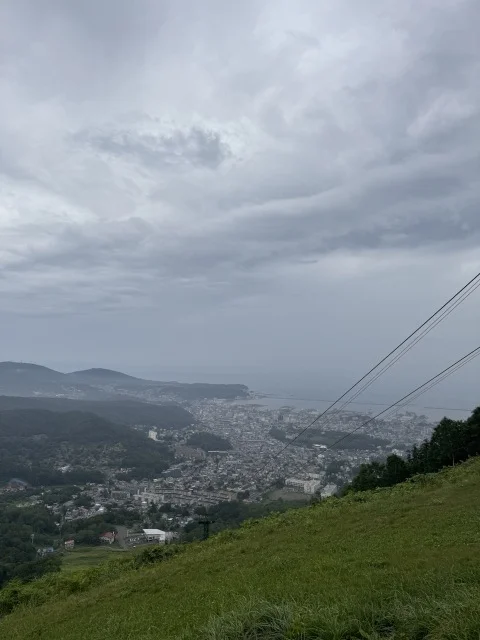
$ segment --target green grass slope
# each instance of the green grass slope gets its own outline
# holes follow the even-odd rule
[[[446,639],[471,640],[480,636],[480,462],[479,458],[449,470],[385,490],[352,495],[342,499],[330,499],[317,506],[289,512],[244,525],[240,530],[224,532],[204,543],[188,545],[182,553],[152,567],[126,571],[110,582],[68,597],[59,596],[44,606],[20,608],[0,621],[0,637],[10,640],[38,639],[47,640],[155,640],[175,638],[233,640],[260,638],[302,640],[317,638],[339,640],[391,638],[401,640]]]
[[[125,557],[129,552],[125,551],[117,546],[104,545],[102,546],[77,546],[73,550],[65,553],[62,562],[62,571],[67,572],[75,572],[79,569],[90,567],[95,567],[102,563],[115,558]]]

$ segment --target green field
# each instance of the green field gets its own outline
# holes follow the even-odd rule
[[[267,499],[273,501],[278,500],[282,500],[290,502],[300,502],[308,503],[312,496],[307,495],[303,493],[291,491],[287,488],[283,488],[279,489],[275,489],[268,494]]]
[[[106,640],[162,640],[182,637],[191,640],[282,640],[361,640],[478,640],[480,633],[480,459],[476,459],[454,468],[388,489],[351,495],[250,523],[235,531],[225,531],[206,542],[189,545],[181,554],[149,568],[127,569],[108,582],[81,590],[82,578],[77,581],[79,593],[68,596],[60,589],[47,605],[20,608],[0,621],[0,637],[10,640]]]
[[[111,547],[106,545],[104,546],[77,546],[74,550],[66,552],[63,556],[62,565],[62,571],[74,571],[78,569],[95,566],[108,560],[124,555],[126,552],[116,546]]]

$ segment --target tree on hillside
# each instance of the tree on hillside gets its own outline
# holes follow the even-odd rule
[[[206,451],[226,451],[232,449],[230,441],[210,432],[200,431],[192,434],[187,441],[187,445],[200,448]]]
[[[480,407],[477,407],[473,412],[471,416],[467,419],[466,424],[467,424],[466,437],[467,442],[466,445],[468,455],[477,455],[479,454],[474,452],[480,452]]]
[[[447,466],[453,466],[457,463],[464,461],[470,457],[480,455],[480,407],[477,407],[467,420],[454,420],[444,417],[435,428],[430,439],[412,447],[405,460],[396,455],[389,455],[384,464],[376,461],[361,466],[359,471],[347,490],[360,491],[389,486],[399,483],[416,474],[435,472]]]
[[[39,558],[37,554],[37,547],[52,546],[57,533],[57,528],[53,514],[43,506],[37,505],[32,507],[20,508],[3,503],[0,506],[0,586],[11,579],[18,578],[25,582],[50,571],[56,571],[61,563],[59,558],[49,561]]]
[[[285,487],[285,478],[283,477],[279,477],[273,481],[272,486],[278,489],[281,489]]]
[[[383,480],[383,486],[391,486],[407,479],[409,473],[406,461],[395,453],[388,456],[384,466],[382,482]]]
[[[374,461],[368,464],[362,464],[358,473],[351,483],[351,489],[355,491],[364,491],[376,488],[376,487],[381,486],[385,465],[377,461]]]
[[[91,508],[94,504],[94,500],[89,496],[85,494],[83,494],[74,499],[74,503],[76,507],[80,507]]]

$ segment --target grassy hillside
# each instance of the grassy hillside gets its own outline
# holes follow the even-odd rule
[[[70,572],[89,567],[95,567],[101,563],[112,559],[112,558],[124,556],[127,552],[115,546],[113,548],[108,545],[102,546],[87,546],[81,547],[77,546],[75,549],[64,554],[61,569],[65,572]]]
[[[88,640],[155,640],[175,638],[230,640],[262,638],[300,640],[319,638],[332,639],[474,639],[480,635],[480,462],[476,459],[457,467],[394,487],[328,500],[319,505],[274,516],[219,535],[206,542],[190,545],[179,555],[149,568],[125,571],[108,583],[103,583],[75,595],[58,595],[47,605],[17,610],[0,621],[0,637],[12,640]]]

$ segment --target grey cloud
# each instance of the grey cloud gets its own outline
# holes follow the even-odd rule
[[[458,250],[458,248],[477,247],[480,240],[480,227],[473,214],[470,219],[474,226],[467,224],[466,218],[461,221],[436,215],[429,219],[412,220],[407,224],[402,225],[398,230],[391,226],[384,228],[376,228],[363,230],[359,229],[328,239],[323,246],[323,252],[338,250],[364,250],[384,248],[405,248],[410,249],[427,248],[431,246],[443,246],[444,250]]]
[[[229,233],[248,240],[290,242],[298,252],[302,252],[304,244],[309,244],[312,238],[328,240],[324,245],[326,251],[336,236],[338,242],[353,235],[360,237],[366,232],[370,238],[376,233],[381,238],[388,234],[389,228],[392,233],[406,235],[405,244],[412,237],[412,245],[416,246],[421,239],[434,243],[437,236],[435,227],[457,228],[461,232],[462,224],[468,222],[471,235],[480,231],[480,218],[475,215],[475,205],[480,197],[477,177],[480,167],[480,158],[474,155],[465,159],[433,158],[399,167],[387,166],[369,172],[362,178],[352,180],[348,186],[343,184],[310,197],[274,202],[264,206],[250,208],[247,225],[243,216],[239,216]],[[433,232],[429,238],[429,229]]]
[[[28,181],[34,179],[34,175],[29,172],[13,157],[4,150],[0,149],[0,175],[3,175],[18,181]]]
[[[47,241],[41,249],[31,253],[28,250],[21,254],[19,262],[13,265],[10,270],[18,272],[41,268],[43,266],[58,268],[60,270],[64,267],[71,269],[87,270],[91,272],[103,266],[113,266],[128,262],[132,267],[142,254],[142,243],[151,236],[151,229],[147,223],[140,219],[131,218],[116,224],[97,224],[94,229],[88,229],[81,225],[69,224],[54,234],[46,232],[42,226],[36,225],[22,228],[24,233],[40,238],[44,236]]]
[[[76,2],[11,0],[0,6],[2,60],[1,109],[0,293],[4,307],[22,317],[30,312],[85,317],[106,313],[139,335],[139,351],[153,358],[144,344],[162,340],[161,327],[168,326],[173,335],[182,322],[207,332],[211,322],[211,341],[223,333],[225,354],[235,341],[227,338],[243,326],[264,327],[249,357],[255,358],[273,325],[280,335],[290,322],[295,332],[318,287],[331,296],[329,269],[359,259],[358,276],[373,300],[380,275],[369,276],[369,265],[379,263],[399,280],[396,290],[405,300],[417,259],[428,274],[443,270],[445,278],[464,261],[474,265],[480,241],[479,203],[480,73],[476,26],[480,6],[472,0],[412,3],[342,0],[328,8],[312,0],[279,6],[275,1],[228,4],[217,0],[195,3],[113,0]],[[346,298],[357,294],[348,274],[344,281]],[[330,314],[342,316],[342,300],[336,298]],[[143,339],[142,322],[151,324]],[[314,340],[317,328],[312,322],[310,337]],[[244,341],[255,340],[252,328]]]
[[[152,169],[157,170],[171,166],[190,164],[194,166],[205,166],[211,168],[217,168],[230,154],[229,147],[222,139],[218,132],[194,126],[187,131],[176,130],[162,134],[140,134],[135,131],[119,130],[111,132],[93,131],[81,132],[76,135],[76,140],[85,142],[101,152],[130,159],[145,165]]]
[[[169,2],[144,0],[106,0],[100,3],[89,0],[78,2],[63,2],[59,0],[49,0],[39,3],[28,0],[20,0],[14,2],[8,1],[0,5],[0,35],[10,62],[12,54],[16,57],[15,69],[5,68],[10,71],[13,82],[27,86],[30,95],[42,100],[55,99],[60,96],[74,102],[123,93],[122,79],[125,73],[134,74],[144,63],[148,46],[161,30],[168,14]]]

